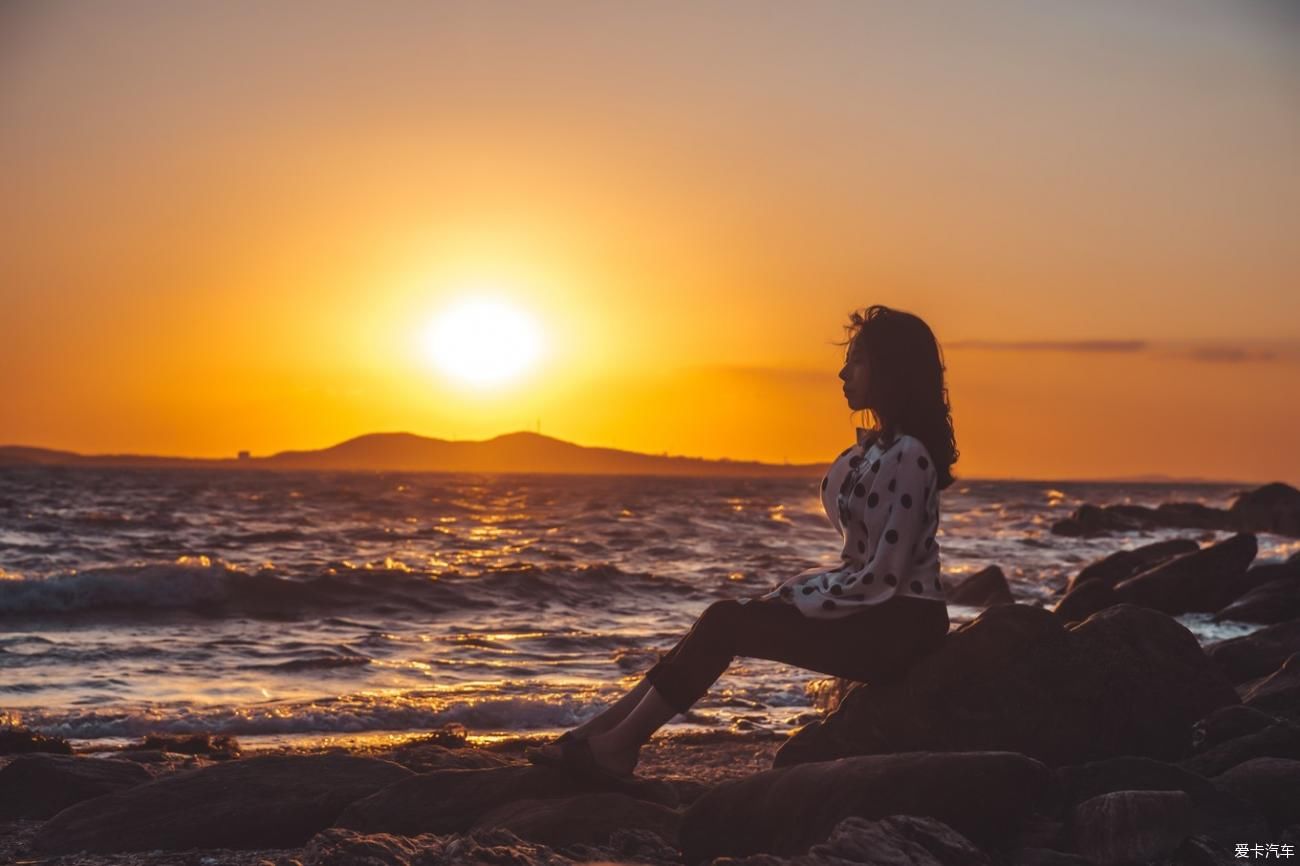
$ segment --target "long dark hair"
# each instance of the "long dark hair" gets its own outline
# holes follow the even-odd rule
[[[917,316],[882,305],[871,305],[864,312],[852,311],[847,329],[849,339],[837,345],[848,345],[850,355],[855,349],[865,353],[869,364],[868,393],[872,406],[866,410],[885,441],[890,441],[901,431],[917,437],[926,447],[936,465],[938,490],[948,487],[955,480],[950,468],[958,458],[947,389],[944,379],[945,368],[941,349],[929,326]]]

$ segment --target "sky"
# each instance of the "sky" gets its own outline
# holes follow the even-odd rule
[[[845,405],[837,378],[849,312],[879,302],[920,314],[943,345],[962,477],[1065,479],[1157,475],[1300,484],[1300,7],[1283,0],[714,3],[19,2],[0,5],[0,442],[105,453],[223,456],[326,446],[362,433],[400,430],[457,440],[531,429],[572,442],[647,452],[779,462],[829,462],[866,419]],[[432,364],[431,329],[457,302],[498,299],[534,321],[544,348],[515,378],[488,386]]]

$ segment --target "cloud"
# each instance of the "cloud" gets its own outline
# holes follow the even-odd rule
[[[1218,347],[1197,347],[1186,351],[1182,356],[1199,361],[1217,363],[1235,363],[1253,361],[1271,361],[1277,358],[1274,352],[1263,350],[1255,350],[1238,347],[1222,346]]]
[[[1109,352],[1140,352],[1150,348],[1145,340],[1121,340],[1025,341],[971,340],[961,340],[943,343],[944,348],[966,348],[1023,351]]]

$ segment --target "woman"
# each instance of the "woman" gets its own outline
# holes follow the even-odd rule
[[[940,574],[938,541],[939,491],[953,483],[951,468],[957,457],[941,352],[929,326],[912,314],[876,305],[851,314],[846,361],[839,374],[850,409],[869,411],[875,419],[871,428],[856,427],[856,443],[840,453],[821,482],[822,505],[844,542],[840,565],[805,570],[763,596],[719,601],[709,605],[687,634],[646,673],[638,685],[605,711],[547,745],[526,752],[533,763],[558,764],[605,778],[628,779],[633,773],[641,747],[660,726],[690,708],[739,655],[781,661],[814,671],[858,681],[897,679],[920,656],[936,648],[948,633],[949,621]]]

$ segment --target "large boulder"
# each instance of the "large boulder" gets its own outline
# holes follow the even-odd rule
[[[570,797],[516,800],[504,804],[479,817],[470,830],[498,827],[508,829],[520,838],[558,848],[581,844],[606,845],[616,831],[632,828],[647,830],[661,837],[666,843],[676,847],[681,813],[660,804],[638,799],[619,793],[606,792],[582,794]]]
[[[1064,623],[1079,622],[1100,611],[1120,603],[1113,587],[1103,580],[1091,580],[1079,584],[1059,600],[1053,611]]]
[[[1268,626],[1241,637],[1215,642],[1207,645],[1205,651],[1214,662],[1234,684],[1240,684],[1269,675],[1280,667],[1287,658],[1300,650],[1300,618]]]
[[[680,832],[683,857],[688,864],[719,857],[767,853],[787,856],[805,852],[811,845],[826,839],[841,820],[853,816],[876,820],[893,815],[927,816],[942,822],[978,844],[996,844],[1012,836],[1035,805],[1051,799],[1053,778],[1046,766],[1023,755],[1008,752],[916,753],[865,756],[779,768],[718,785],[687,809]]]
[[[967,839],[945,824],[932,818],[906,815],[896,815],[874,821],[858,817],[846,818],[837,825],[827,840],[811,847],[805,854],[788,858],[779,858],[766,854],[714,861],[727,866],[859,866],[989,866],[991,859]]]
[[[1291,824],[1300,823],[1300,760],[1270,757],[1260,757],[1243,762],[1214,778],[1213,783],[1225,791],[1251,803],[1265,814],[1276,830]]]
[[[900,682],[859,684],[850,689],[833,713],[800,729],[776,754],[776,766],[855,755],[913,751],[1017,751],[1055,767],[1126,754],[1173,760],[1190,753],[1192,725],[1218,707],[1240,702],[1232,686],[1208,660],[1193,635],[1178,622],[1162,613],[1130,605],[1116,605],[1068,627],[1054,614],[1032,605],[996,605],[949,634],[940,649],[918,661]]]
[[[1084,583],[1098,581],[1112,588],[1119,582],[1170,558],[1199,550],[1199,545],[1193,539],[1172,539],[1152,543],[1135,548],[1115,552],[1084,567],[1079,573],[1072,577],[1067,587],[1067,593],[1072,592]]]
[[[271,755],[240,759],[177,773],[140,785],[80,802],[58,813],[39,830],[32,845],[42,853],[63,854],[84,850],[96,853],[199,848],[259,849],[300,846],[320,830],[329,826],[347,804],[412,775],[411,770],[390,762],[339,754]]]
[[[1201,549],[1175,557],[1119,582],[1115,587],[1116,594],[1123,601],[1152,608],[1174,615],[1190,612],[1214,612],[1222,608],[1251,588],[1245,581],[1247,569],[1257,553],[1257,541],[1254,535],[1241,533]]]
[[[1225,741],[1203,750],[1177,763],[1182,768],[1207,778],[1216,776],[1235,766],[1257,757],[1273,757],[1300,760],[1300,727],[1287,721],[1279,721],[1265,728]]]
[[[27,754],[16,758],[0,770],[0,818],[48,818],[77,802],[152,781],[153,777],[143,766],[128,761],[49,754]]]
[[[1262,581],[1214,615],[1213,620],[1217,622],[1228,620],[1261,624],[1275,624],[1300,617],[1300,567],[1295,575],[1287,574],[1276,579]],[[1252,578],[1275,573],[1273,569],[1257,566],[1248,571],[1247,582],[1251,582]]]
[[[1171,854],[1193,831],[1196,821],[1195,809],[1190,797],[1182,791],[1125,790],[1102,794],[1075,806],[1071,821],[1072,834],[1076,849],[1086,857],[1104,866],[1143,862]]]
[[[626,782],[587,778],[560,768],[530,765],[516,765],[478,770],[444,770],[413,776],[354,802],[337,818],[336,826],[368,833],[393,833],[404,834],[465,832],[487,813],[513,801],[568,797],[582,794],[612,792],[674,808],[678,803],[675,789],[666,782],[638,779]]]
[[[976,607],[986,607],[998,604],[1006,604],[1015,603],[1003,571],[997,565],[991,565],[971,575],[945,594],[948,603]]]
[[[1254,532],[1268,532],[1300,538],[1300,490],[1284,483],[1274,482],[1240,495],[1232,504],[1230,511],[1241,527]]]
[[[1247,706],[1293,721],[1300,722],[1300,653],[1294,653],[1274,673],[1259,681],[1248,690],[1242,699]]]

